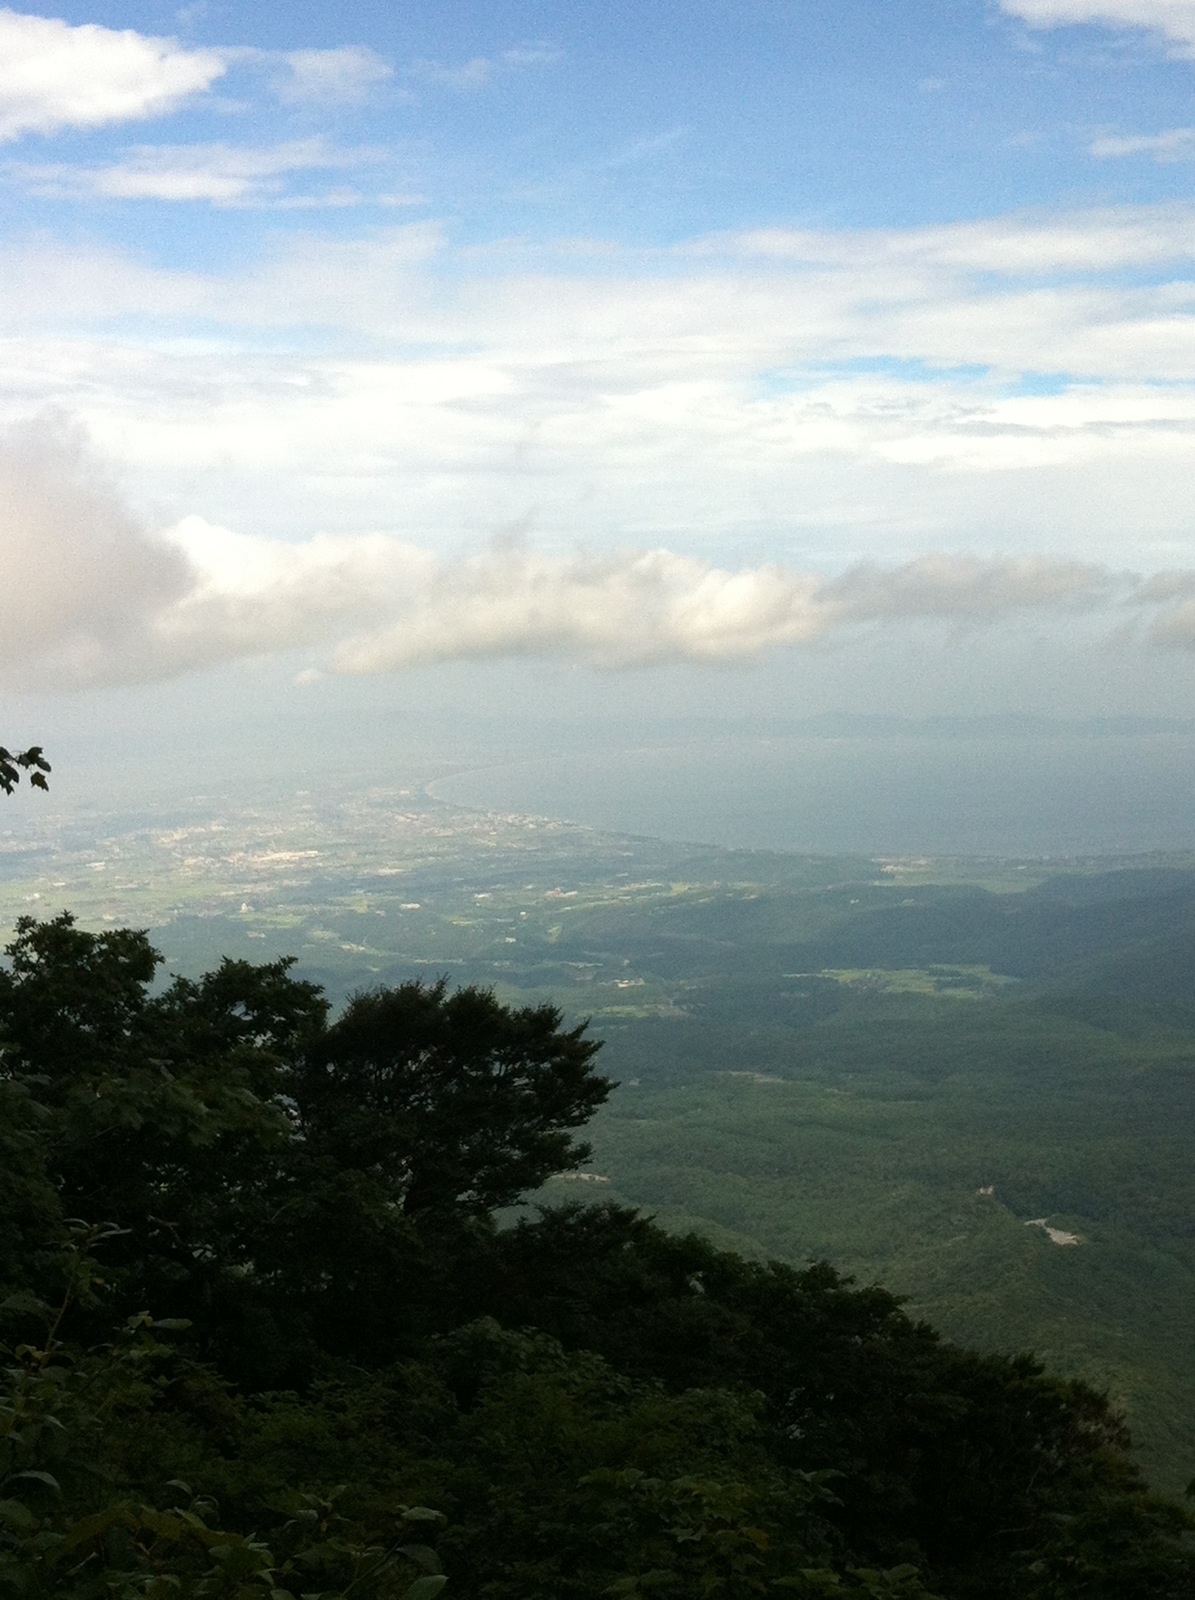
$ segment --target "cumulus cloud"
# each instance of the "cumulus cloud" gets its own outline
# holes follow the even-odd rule
[[[376,151],[336,149],[319,137],[262,146],[236,146],[220,143],[133,146],[118,161],[98,166],[8,162],[4,172],[31,192],[52,197],[189,202],[205,201],[218,206],[244,206],[292,203],[296,197],[285,196],[286,182],[294,173],[351,168],[376,158]]]
[[[806,644],[854,624],[938,618],[990,622],[1027,610],[1093,604],[1115,592],[1117,581],[1101,569],[1034,559],[985,559],[937,553],[894,568],[857,567],[832,582],[776,564],[733,570],[666,550],[624,551],[604,556],[548,556],[517,546],[493,548],[470,560],[425,571],[413,611],[383,629],[361,633],[338,644],[331,660],[334,670],[355,673],[385,671],[422,662],[482,655],[565,654],[608,667],[640,666],[669,661],[717,663],[757,659],[772,648]]]
[[[810,642],[834,622],[833,608],[818,608],[816,578],[774,566],[732,571],[665,550],[625,550],[606,555],[542,553],[514,541],[496,541],[472,557],[444,560],[428,550],[385,535],[319,536],[296,544],[241,535],[191,516],[163,537],[184,555],[193,578],[190,590],[151,612],[144,667],[148,673],[184,670],[238,657],[314,649],[326,671],[356,675],[384,673],[449,660],[506,656],[560,656],[606,667],[644,666],[669,661],[718,663],[754,659],[771,647]]]
[[[87,128],[143,119],[171,111],[183,101],[209,88],[227,69],[226,55],[211,49],[189,49],[173,39],[143,35],[132,30],[115,31],[93,24],[73,26],[62,20],[24,14],[0,8],[0,139],[10,140],[28,132],[49,133],[68,127]]]
[[[109,681],[126,676],[121,663],[143,658],[155,619],[184,598],[196,580],[182,551],[148,532],[85,452],[81,439],[66,424],[50,421],[17,426],[0,437],[0,670],[10,682],[35,682],[40,677],[59,682]]]
[[[134,515],[67,427],[45,421],[12,429],[0,439],[0,677],[21,687],[76,686],[161,678],[251,656],[307,654],[314,670],[356,675],[384,673],[441,661],[504,656],[561,657],[613,669],[671,662],[718,664],[751,661],[776,648],[801,646],[846,630],[928,619],[992,623],[1030,611],[1056,615],[1126,599],[1165,609],[1154,633],[1159,641],[1195,645],[1191,574],[1161,575],[1150,590],[1095,566],[1039,559],[932,554],[895,567],[859,566],[831,580],[777,564],[730,568],[665,549],[623,549],[601,554],[549,552],[501,539],[471,556],[444,559],[426,548],[382,534],[320,536],[296,542],[237,534],[193,516],[158,534]]]
[[[1184,53],[1195,50],[1195,0],[1000,0],[1001,9],[1037,28],[1051,28],[1082,24],[1093,24],[1116,28],[1138,28],[1157,32],[1184,49]]]
[[[715,663],[756,658],[770,647],[808,642],[824,630],[816,608],[816,580],[777,566],[731,571],[668,550],[624,551],[602,556],[557,556],[501,544],[471,559],[430,569],[397,618],[384,627],[358,632],[338,644],[330,660],[334,671],[369,674],[428,662],[484,656],[561,655],[608,667],[640,666],[670,661]]]

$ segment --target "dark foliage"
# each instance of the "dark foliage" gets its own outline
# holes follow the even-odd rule
[[[21,751],[11,751],[0,745],[0,790],[10,796],[20,781],[23,773],[27,775],[30,786],[48,790],[47,774],[52,770],[40,746],[33,746]]]
[[[0,1320],[12,1346],[0,1424],[0,1595],[394,1596],[430,1600],[445,1580],[418,1528],[433,1525],[456,1592],[491,1600],[578,1600],[599,1594],[920,1596],[928,1585],[951,1600],[1182,1600],[1195,1581],[1183,1510],[1147,1494],[1128,1458],[1121,1424],[1092,1390],[1046,1376],[1032,1360],[985,1357],[943,1343],[880,1288],[857,1289],[828,1268],[753,1264],[616,1207],[558,1209],[503,1231],[490,1213],[586,1155],[572,1135],[611,1088],[594,1070],[595,1045],[548,1007],[505,1009],[488,992],[411,983],[358,996],[332,1024],[321,993],[276,964],[226,963],[202,980],[152,989],[158,957],[140,932],[85,933],[67,918],[20,924],[0,985]]]
[[[568,1130],[586,1122],[614,1086],[591,1070],[598,1043],[583,1038],[584,1028],[561,1032],[562,1013],[548,1005],[511,1010],[499,1004],[489,992],[471,988],[449,994],[444,980],[430,986],[416,982],[357,995],[308,1056],[294,1086],[302,1130],[313,1152],[341,1168],[374,1173],[406,1215],[432,1210],[483,1213],[510,1204],[557,1171],[587,1159],[589,1148],[574,1143]]]

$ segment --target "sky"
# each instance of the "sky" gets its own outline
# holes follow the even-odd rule
[[[125,763],[140,749],[233,763],[274,744],[312,761],[414,724],[555,742],[615,730],[826,714],[1195,716],[1195,0],[654,0],[591,6],[511,0],[242,4],[76,4],[0,10],[0,709],[3,739]]]

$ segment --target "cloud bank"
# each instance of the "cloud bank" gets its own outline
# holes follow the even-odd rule
[[[644,667],[671,661],[715,665],[752,661],[778,647],[803,646],[861,626],[886,627],[926,619],[976,626],[1031,613],[1047,616],[1119,606],[1127,599],[1160,609],[1157,642],[1195,648],[1195,573],[1168,573],[1143,586],[1098,566],[1036,558],[931,554],[893,567],[860,566],[829,580],[774,563],[733,569],[664,549],[564,554],[534,550],[518,540],[496,540],[474,555],[449,559],[386,534],[324,535],[296,543],[235,533],[193,517],[157,534],[134,515],[64,424],[41,422],[13,429],[0,439],[0,677],[11,686],[71,688],[163,678],[249,657],[308,655],[302,676],[386,673],[443,661],[504,656],[557,657],[606,668]]]
[[[330,528],[390,528],[422,545],[443,546],[526,518],[595,549],[621,545],[711,554],[734,567],[736,546],[799,569],[833,570],[863,559],[889,565],[932,550],[1019,551],[1119,563],[1128,544],[1146,570],[1188,561],[1195,412],[1195,206],[1181,202],[1049,214],[1028,212],[927,227],[847,230],[773,229],[707,236],[660,249],[453,245],[449,223],[273,235],[252,258],[185,270],[85,240],[0,242],[0,422],[55,407],[69,409],[122,465],[142,498],[170,506],[175,519],[196,508],[196,476],[212,487],[211,520],[291,538]],[[217,207],[290,206],[292,163],[348,160],[334,145],[299,139],[236,155],[222,146],[147,146],[93,171],[86,181],[138,192],[203,194]],[[365,149],[353,169],[302,172],[303,203],[338,204],[395,175]],[[45,168],[46,184],[75,181]]]

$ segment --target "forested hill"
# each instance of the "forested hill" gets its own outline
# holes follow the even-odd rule
[[[1151,1476],[1179,1490],[1195,1467],[1195,1359],[1189,1334],[1195,1314],[1195,1070],[1195,878],[1188,868],[994,863],[825,863],[818,883],[814,863],[776,859],[751,882],[702,884],[633,915],[598,906],[570,914],[554,950],[559,960],[596,963],[615,950],[644,981],[638,1014],[598,1013],[609,1065],[625,1086],[594,1123],[595,1161],[610,1194],[736,1248],[795,1261],[824,1257],[861,1278],[883,1282],[949,1335],[994,1351],[1032,1347],[1057,1368],[1108,1391],[1127,1412]]]
[[[591,1038],[549,1005],[503,1006],[484,990],[407,983],[362,994],[333,1022],[319,988],[278,963],[226,962],[207,976],[154,987],[156,957],[144,934],[83,931],[64,918],[22,925],[0,980],[0,1270],[9,1357],[0,1446],[0,1592],[25,1596],[379,1597],[562,1600],[607,1594],[944,1596],[946,1600],[1187,1600],[1195,1583],[1190,1518],[1142,1485],[1118,1418],[1091,1388],[1045,1374],[1032,1359],[978,1354],[944,1342],[881,1289],[852,1287],[829,1268],[757,1263],[660,1229],[623,1206],[562,1207],[500,1230],[494,1211],[586,1158],[576,1134],[609,1093]]]
[[[617,907],[572,922],[569,937],[596,947],[604,932],[656,970],[694,977],[703,972],[760,976],[760,953],[766,951],[767,973],[788,977],[846,970],[980,967],[1052,988],[1067,987],[1155,1001],[1178,1019],[1192,1016],[1191,956],[1195,948],[1195,872],[1155,869],[1056,874],[1017,894],[995,893],[973,882],[913,884],[900,887],[875,881],[875,868],[868,862],[858,876],[816,887],[773,882],[716,902],[709,896],[663,903],[632,928],[621,923]]]

